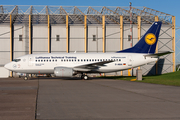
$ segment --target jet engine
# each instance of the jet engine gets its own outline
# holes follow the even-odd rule
[[[55,76],[62,77],[72,77],[74,74],[75,73],[72,68],[64,67],[56,67],[55,66],[54,71]]]

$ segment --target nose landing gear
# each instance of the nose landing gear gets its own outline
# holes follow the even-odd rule
[[[26,76],[25,75],[24,80],[28,80],[28,76]]]

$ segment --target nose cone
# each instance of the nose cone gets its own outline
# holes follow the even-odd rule
[[[11,63],[6,63],[8,64],[5,64],[4,68],[5,68],[9,70],[13,69],[12,68],[12,67]]]

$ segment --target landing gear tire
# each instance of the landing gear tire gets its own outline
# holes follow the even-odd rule
[[[28,77],[26,76],[25,75],[24,80],[28,80]]]
[[[86,75],[84,75],[84,80],[88,80],[88,76]]]
[[[88,76],[86,75],[82,75],[81,78],[83,80],[88,80]]]

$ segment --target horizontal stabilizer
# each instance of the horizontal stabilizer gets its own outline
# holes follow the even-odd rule
[[[143,56],[148,57],[157,57],[161,56],[172,53],[174,52],[167,51],[165,52],[158,53],[145,55]]]

